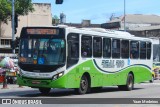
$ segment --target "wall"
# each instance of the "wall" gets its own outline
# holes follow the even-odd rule
[[[19,36],[20,36],[20,32],[22,27],[25,26],[51,26],[52,24],[52,19],[51,8],[51,4],[45,3],[35,3],[33,4],[35,11],[32,13],[27,14],[29,15],[23,16],[19,16],[18,18],[19,22],[18,20],[18,25],[17,34],[14,35]],[[8,24],[4,24],[4,22],[1,26],[2,30],[0,39],[11,39],[12,37],[11,21],[10,19],[8,22]]]

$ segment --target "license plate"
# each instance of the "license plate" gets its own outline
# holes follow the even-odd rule
[[[16,76],[16,72],[9,72],[8,71],[7,76]]]
[[[42,82],[38,81],[32,81],[32,84],[40,84]]]

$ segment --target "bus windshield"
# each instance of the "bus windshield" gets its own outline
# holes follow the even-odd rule
[[[24,64],[28,64],[45,65],[60,65],[65,63],[65,40],[61,38],[30,38],[21,38],[20,47],[20,63]]]

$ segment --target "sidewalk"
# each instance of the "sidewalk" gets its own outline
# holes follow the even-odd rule
[[[27,88],[25,86],[21,87],[18,86],[20,85],[14,84],[7,84],[8,89],[19,88]],[[2,90],[3,86],[2,82],[1,84],[0,82],[0,90]]]

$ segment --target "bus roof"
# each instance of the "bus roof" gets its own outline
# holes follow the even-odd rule
[[[79,33],[83,35],[89,35],[100,36],[114,38],[119,38],[133,40],[147,41],[152,42],[152,39],[144,37],[136,37],[136,36],[124,31],[120,31],[107,29],[101,28],[82,28],[70,27],[66,25],[59,25],[57,26],[35,26],[23,27],[26,28],[32,27],[39,28],[37,27],[42,28],[46,28],[44,27],[49,28],[63,28],[67,30],[69,32],[75,33]]]
[[[64,28],[67,29],[71,32],[72,31],[76,33],[76,32],[82,34],[87,35],[91,35],[100,36],[114,38],[119,38],[133,40],[147,41],[152,42],[152,39],[144,37],[136,37],[136,36],[124,31],[119,31],[106,29],[100,28],[81,28],[69,27]]]

